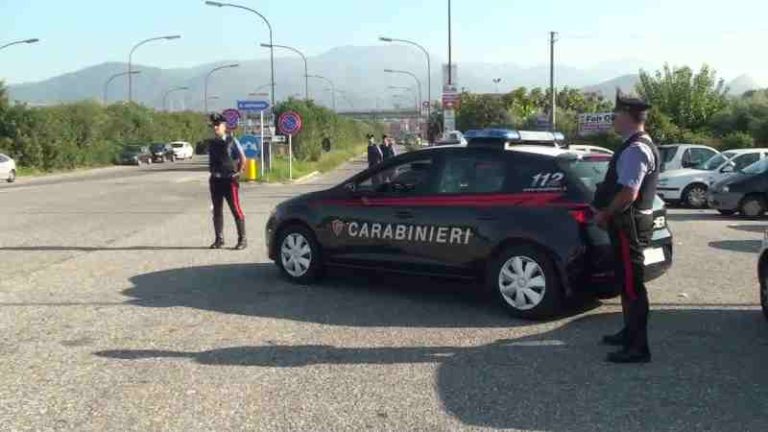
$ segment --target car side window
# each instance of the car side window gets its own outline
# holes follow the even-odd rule
[[[7,159],[4,155],[0,154],[0,163],[3,163],[8,161],[8,157]]]
[[[686,154],[683,160],[693,165],[698,165],[708,160],[717,153],[713,150],[702,148],[692,148],[687,150]]]
[[[738,157],[733,160],[735,165],[734,170],[738,171],[760,160],[760,153],[752,153],[746,154]]]
[[[563,190],[566,184],[565,173],[557,167],[554,161],[545,158],[526,155],[515,155],[511,160],[508,172],[509,180],[508,179],[509,191],[514,193],[523,192],[536,192],[559,191]]]
[[[433,177],[435,166],[434,162],[432,158],[420,158],[383,169],[377,171],[366,178],[356,183],[354,191],[361,192],[384,193],[394,193],[406,195],[415,195],[427,193],[431,191],[431,181]]]
[[[456,155],[450,156],[445,160],[436,191],[441,194],[460,194],[464,193],[477,194],[499,192],[503,190],[507,174],[506,162],[502,159],[488,155],[473,155]]]

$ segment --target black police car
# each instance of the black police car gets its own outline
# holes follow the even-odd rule
[[[603,180],[609,161],[608,156],[573,152],[551,146],[521,145],[520,135],[512,130],[507,137],[472,139],[467,146],[436,147],[403,154],[365,171],[331,189],[303,195],[278,205],[267,223],[266,236],[269,255],[288,279],[305,284],[321,276],[327,265],[432,275],[476,278],[484,281],[489,292],[514,315],[526,318],[540,318],[557,314],[566,298],[582,293],[604,297],[617,296],[621,288],[612,270],[614,262],[608,236],[591,221],[590,203],[597,183]],[[666,211],[661,200],[657,199],[654,206],[655,228],[652,245],[646,253],[647,279],[653,279],[670,268],[672,256],[672,236],[666,225]]]

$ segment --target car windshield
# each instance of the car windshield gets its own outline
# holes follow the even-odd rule
[[[739,171],[743,173],[751,175],[762,174],[768,172],[768,159],[764,159],[748,166]]]
[[[660,147],[659,150],[663,163],[667,163],[671,162],[674,158],[676,154],[679,147],[677,146],[667,146],[663,147]]]
[[[597,189],[597,185],[603,181],[608,170],[610,158],[606,155],[590,154],[578,159],[563,159],[558,161],[558,166],[568,175],[569,179],[585,190],[591,197]]]
[[[163,144],[154,144],[150,147],[153,152],[157,152],[164,151],[165,149],[165,145]]]
[[[129,146],[125,148],[124,152],[129,153],[140,153],[141,151],[141,147],[139,146]]]
[[[708,160],[696,166],[695,169],[709,171],[713,171],[722,165],[727,159],[731,159],[735,154],[731,152],[726,152],[721,154],[714,156]]]
[[[180,148],[184,147],[184,144],[182,143],[174,143],[171,145],[175,148]]]

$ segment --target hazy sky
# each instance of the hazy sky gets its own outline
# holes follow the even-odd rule
[[[697,0],[645,0],[626,1],[580,0],[453,0],[454,58],[458,63],[475,61],[532,65],[548,63],[547,31],[559,31],[558,63],[585,68],[628,58],[651,65],[710,63],[727,79],[746,72],[768,87],[768,58],[765,47],[768,40],[768,3],[764,0]],[[0,10],[5,21],[0,29],[0,44],[21,38],[40,37],[41,44],[14,46],[0,52],[0,77],[11,83],[36,81],[106,61],[126,61],[131,46],[141,39],[166,34],[182,34],[182,40],[147,45],[136,52],[135,62],[164,68],[189,66],[226,59],[266,58],[268,51],[257,47],[255,43],[269,41],[266,26],[245,11],[208,7],[200,0],[0,0]],[[376,45],[379,34],[416,40],[425,45],[438,60],[447,58],[447,0],[233,0],[261,11],[273,23],[275,42],[295,46],[314,56],[338,45]],[[636,72],[616,64],[616,75]]]

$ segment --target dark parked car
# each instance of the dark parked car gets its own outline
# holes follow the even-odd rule
[[[721,214],[730,215],[737,213],[749,218],[757,218],[763,216],[768,208],[768,159],[763,159],[714,184],[709,190],[708,200],[710,207],[718,210]]]
[[[607,233],[596,226],[589,206],[597,184],[605,177],[610,157],[580,153],[538,145],[519,145],[519,138],[513,146],[484,139],[477,145],[436,147],[403,154],[367,170],[328,190],[303,195],[279,204],[268,220],[265,237],[269,254],[287,279],[300,283],[308,283],[321,275],[325,267],[336,266],[477,279],[484,281],[487,291],[514,315],[526,318],[548,317],[559,312],[566,298],[582,293],[603,297],[617,296],[622,286],[613,271],[614,258]],[[646,279],[658,277],[671,266],[673,249],[672,236],[666,225],[666,211],[661,200],[657,198],[653,209],[655,229],[650,247],[646,251]]]
[[[150,150],[152,157],[152,161],[156,163],[163,163],[167,161],[171,162],[175,162],[176,158],[173,147],[169,144],[158,143],[150,145]]]
[[[125,147],[118,157],[118,163],[124,165],[131,165],[152,164],[152,156],[148,147],[146,146],[134,145],[130,145]]]
[[[195,146],[195,154],[198,155],[207,155],[208,153],[207,143],[204,139],[203,141],[198,141]]]

